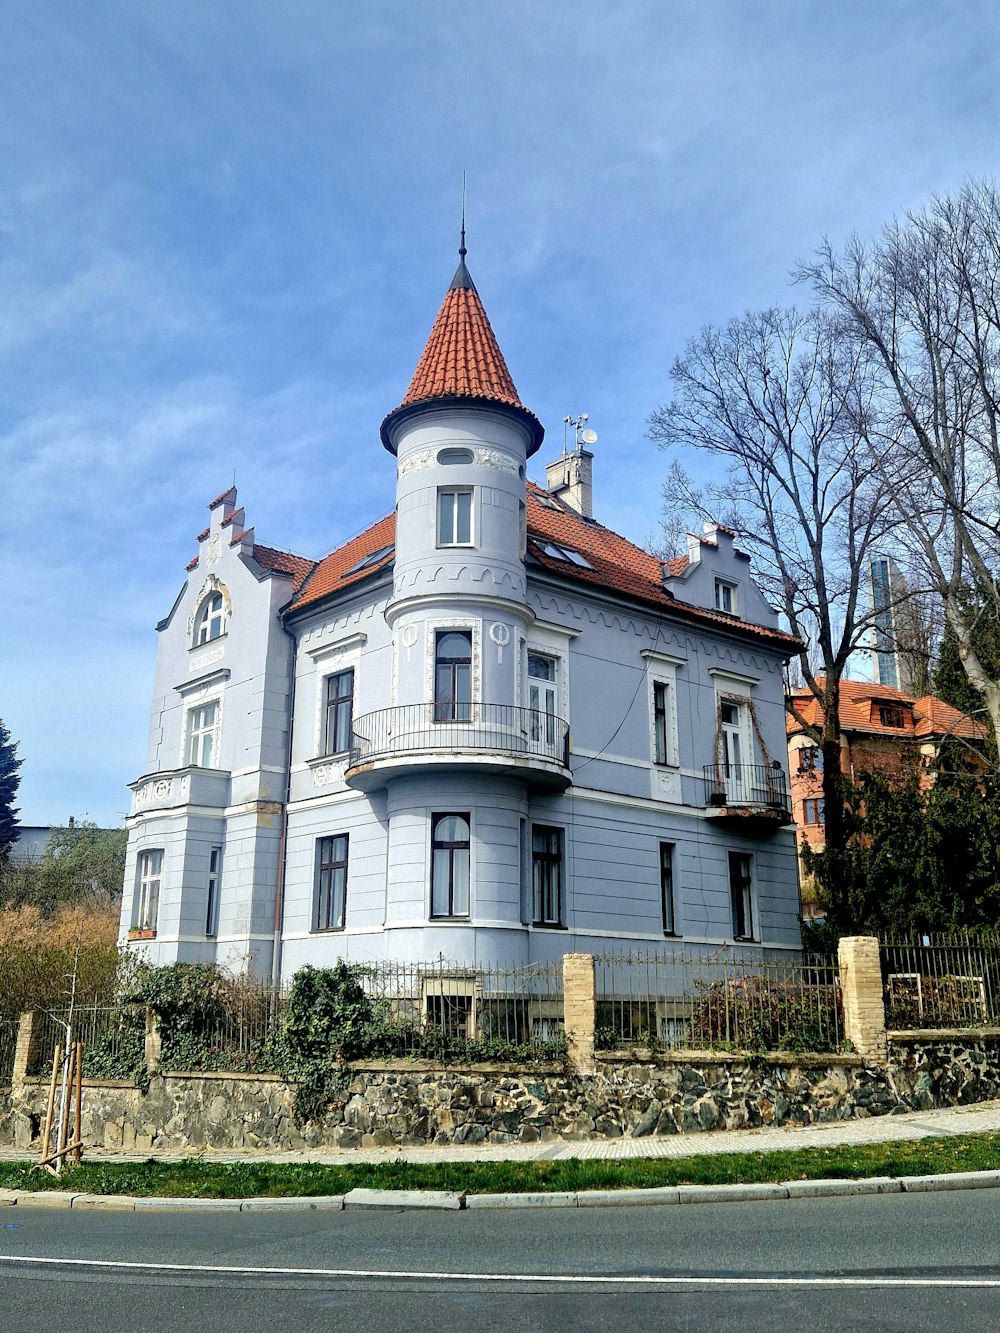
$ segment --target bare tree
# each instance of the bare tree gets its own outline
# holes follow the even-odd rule
[[[775,601],[802,644],[797,661],[802,678],[819,703],[822,725],[814,725],[791,704],[789,710],[823,753],[827,882],[836,886],[847,837],[844,813],[839,712],[840,686],[851,657],[872,630],[867,581],[870,558],[887,536],[885,485],[880,467],[857,424],[869,417],[871,390],[863,348],[842,336],[838,322],[822,312],[774,309],[742,316],[721,329],[708,328],[690,342],[671,370],[676,398],[650,415],[649,435],[663,446],[689,446],[723,460],[727,466],[722,480],[699,491],[678,463],[670,472],[668,504],[715,511],[714,516],[735,528],[754,563],[756,579]],[[837,917],[837,903],[827,903],[831,919]]]
[[[1000,681],[976,652],[976,616],[1000,614],[1000,364],[1000,196],[994,184],[970,184],[956,196],[933,197],[928,207],[889,225],[877,243],[868,246],[855,237],[839,255],[828,243],[799,271],[842,319],[860,354],[866,355],[877,378],[877,393],[858,423],[890,491],[911,552],[940,598],[968,680],[981,697],[1000,742]]]

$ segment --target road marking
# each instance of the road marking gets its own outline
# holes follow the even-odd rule
[[[355,1279],[446,1281],[492,1283],[535,1283],[577,1285],[716,1286],[796,1286],[922,1288],[1000,1288],[1000,1278],[913,1278],[873,1275],[863,1276],[722,1276],[622,1274],[604,1276],[573,1274],[511,1274],[394,1270],[354,1270],[350,1269],[254,1267],[11,1255],[0,1255],[0,1263],[24,1266],[55,1266],[140,1272],[249,1277],[258,1276]]]

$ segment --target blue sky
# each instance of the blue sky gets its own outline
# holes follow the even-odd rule
[[[786,274],[824,235],[871,234],[894,213],[995,169],[1000,101],[1000,6],[963,3],[538,0],[281,0],[126,1],[0,0],[0,601],[0,711],[23,753],[22,822],[64,822],[70,813],[116,824],[128,805],[125,783],[142,773],[158,618],[171,607],[211,500],[237,474],[240,498],[260,541],[317,557],[393,506],[393,465],[377,441],[380,418],[401,398],[455,265],[461,173],[469,171],[469,263],[521,395],[549,431],[534,472],[561,447],[563,415],[587,411],[596,430],[595,505],[598,518],[641,543],[656,533],[666,459],[644,438],[646,414],[669,394],[668,367],[690,335],[745,308],[805,299]]]

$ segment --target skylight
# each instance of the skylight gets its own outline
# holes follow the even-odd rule
[[[364,557],[346,571],[342,577],[346,577],[370,568],[377,564],[390,553],[394,551],[394,545],[388,545]]]
[[[588,560],[576,551],[553,542],[546,541],[538,543],[541,551],[552,558],[573,564],[581,568],[590,569],[594,568]]]

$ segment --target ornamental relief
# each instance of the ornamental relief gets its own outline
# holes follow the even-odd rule
[[[346,765],[344,761],[316,765],[312,771],[314,788],[321,788],[337,783],[342,783]]]
[[[513,476],[520,476],[520,466],[514,459],[500,450],[493,448],[477,447],[472,450],[474,464]],[[397,475],[400,480],[416,472],[428,469],[436,465],[439,448],[432,448],[418,451],[408,456],[397,464]]]
[[[145,782],[141,787],[137,788],[134,794],[134,803],[136,808],[144,807],[155,801],[164,801],[170,798],[173,783],[171,779],[156,779]]]

